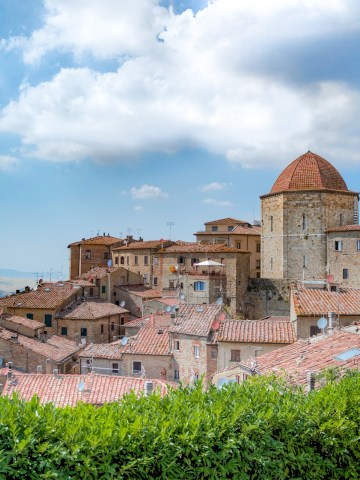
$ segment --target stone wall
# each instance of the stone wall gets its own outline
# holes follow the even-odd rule
[[[328,234],[327,241],[328,273],[334,277],[333,283],[345,288],[360,288],[360,230],[355,231],[332,232]],[[341,250],[335,250],[335,241],[341,242]],[[344,269],[346,269],[348,275],[344,275]]]
[[[249,279],[247,291],[244,297],[245,314],[244,317],[251,319],[260,319],[267,316],[290,316],[289,281],[278,279],[261,279]]]

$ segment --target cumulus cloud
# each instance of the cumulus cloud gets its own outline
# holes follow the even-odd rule
[[[134,199],[147,199],[160,198],[164,198],[168,197],[168,194],[163,191],[160,187],[145,184],[141,186],[137,188],[138,187],[132,187],[130,191],[130,196]]]
[[[75,161],[90,158],[97,161],[128,161],[147,152],[174,152],[183,147],[197,147],[225,157],[229,162],[247,167],[283,164],[310,148],[332,158],[337,156],[356,161],[359,157],[360,98],[358,88],[339,78],[339,69],[324,76],[326,54],[316,50],[335,38],[359,37],[360,4],[351,0],[318,0],[314,2],[303,0],[255,0],[249,1],[215,0],[195,15],[189,10],[177,15],[154,0],[138,0],[134,2],[123,0],[76,0],[69,2],[45,0],[46,13],[44,25],[29,36],[5,40],[5,48],[23,48],[25,62],[37,63],[49,52],[70,52],[77,61],[72,68],[63,68],[51,79],[37,85],[23,85],[18,98],[3,108],[0,115],[0,131],[18,134],[28,154],[48,160]],[[119,62],[116,71],[93,71],[82,60],[89,54],[98,59],[112,59]],[[311,71],[308,65],[308,52],[314,52],[315,57]],[[351,50],[344,62],[352,63]],[[299,70],[304,77],[296,77]]]
[[[0,155],[0,170],[3,171],[9,171],[13,170],[17,167],[18,163],[18,159],[12,156]]]
[[[212,182],[210,183],[199,187],[199,190],[203,192],[216,191],[222,190],[231,186],[231,183],[225,182]]]
[[[229,201],[223,200],[218,200],[210,198],[208,198],[203,200],[203,203],[209,205],[223,207],[229,207],[234,205]]]

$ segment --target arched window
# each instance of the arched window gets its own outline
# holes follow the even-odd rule
[[[205,284],[206,286],[205,282],[201,281],[197,281],[195,282],[194,283],[194,291],[204,291],[205,289]]]

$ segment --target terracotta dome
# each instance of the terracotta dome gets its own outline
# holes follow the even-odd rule
[[[316,190],[325,190],[348,191],[346,184],[339,172],[326,160],[318,155],[308,151],[287,166],[278,177],[273,186],[270,193],[275,193],[287,191]]]

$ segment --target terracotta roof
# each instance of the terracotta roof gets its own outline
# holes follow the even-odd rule
[[[327,233],[336,232],[341,232],[356,231],[360,231],[360,225],[344,225],[346,226],[341,226],[330,228],[326,230]]]
[[[166,355],[171,355],[169,347],[169,327],[160,327],[152,326],[151,321],[141,328],[136,336],[130,337],[128,342],[123,349],[123,354],[153,355],[158,356]]]
[[[360,348],[360,335],[356,333],[351,333],[341,330],[333,333],[304,340],[299,340],[293,344],[262,355],[256,358],[256,363],[255,372],[262,374],[273,372],[277,374],[285,374],[292,383],[305,384],[307,381],[307,372],[319,372],[324,369],[329,367],[352,368],[359,369],[360,365],[360,355],[355,356],[344,361],[334,358],[338,355],[355,348]],[[254,369],[254,359],[251,359],[241,364]]]
[[[34,308],[49,309],[56,308],[73,295],[75,296],[76,292],[71,284],[59,282],[60,283],[46,283],[39,285],[36,290],[13,295],[0,299],[0,304],[9,307]]]
[[[194,305],[184,304],[179,306],[179,312],[176,320],[176,324],[169,328],[171,332],[196,336],[206,337],[210,334],[212,325],[215,320],[219,318],[219,315],[224,311],[221,305],[212,304],[208,305]]]
[[[35,338],[31,338],[20,334],[16,334],[17,336],[15,340],[13,332],[0,326],[0,338],[10,342],[15,342],[19,345],[43,356],[51,359],[57,362],[61,362],[71,355],[73,355],[80,350],[80,347],[74,342],[61,337],[54,335],[48,337],[44,343],[42,341]]]
[[[55,316],[58,318],[77,319],[84,319],[89,320],[98,319],[107,316],[127,313],[127,310],[116,305],[112,303],[99,299],[87,299],[83,301],[81,299],[72,304],[68,307],[62,312]]]
[[[170,313],[164,312],[162,313],[156,313],[132,320],[133,321],[125,323],[125,328],[140,328],[146,325],[151,321],[152,325],[155,327],[169,327],[171,323],[171,318]]]
[[[199,252],[212,253],[241,253],[243,254],[248,252],[235,248],[227,246],[223,244],[202,244],[193,242],[195,243],[184,245],[174,245],[166,248],[164,253],[190,253],[194,252],[195,253]]]
[[[106,344],[90,344],[84,348],[78,356],[82,358],[87,358],[91,357],[108,359],[121,360],[122,356],[122,350],[123,346],[120,343],[120,341],[110,343]]]
[[[113,251],[128,251],[132,250],[151,249],[159,249],[164,248],[167,246],[174,244],[174,242],[167,240],[159,239],[161,240],[154,240],[137,242],[134,244],[132,243],[118,247],[114,248]]]
[[[117,271],[121,269],[123,267],[93,267],[93,268],[83,274],[75,279],[76,283],[79,279],[84,279],[90,282],[91,282],[91,279],[101,279],[106,277],[108,273],[112,273]]]
[[[227,226],[238,225],[250,225],[249,223],[243,220],[236,219],[228,217],[226,218],[220,219],[204,223],[204,225],[223,225]]]
[[[309,151],[299,157],[291,163],[284,169],[275,182],[271,190],[270,194],[287,191],[316,190],[324,190],[349,191],[340,173],[326,160],[318,155]]]
[[[3,376],[7,376],[10,371],[12,374],[21,375],[25,374],[25,373],[13,367],[10,369],[6,366],[0,368],[0,375]]]
[[[71,246],[82,245],[100,245],[109,246],[119,242],[123,240],[122,239],[115,237],[113,237],[108,235],[102,236],[97,236],[86,239],[85,238],[79,241],[74,242],[69,244],[68,247],[69,249]]]
[[[360,315],[360,289],[349,289],[345,291],[335,292],[330,292],[326,290],[316,289],[308,289],[298,286],[292,289],[292,297],[294,304],[296,316],[320,316],[327,312],[333,312],[342,315]]]
[[[219,231],[215,232],[199,231],[194,233],[194,235],[201,236],[199,235],[212,236],[221,237],[225,237],[233,235],[255,235],[253,236],[261,235],[261,227],[259,226],[242,226],[238,225],[240,226],[235,226],[235,227],[232,231],[228,231],[220,232]]]
[[[293,325],[287,317],[286,320],[231,320],[227,320],[221,323],[217,338],[218,342],[232,342],[255,343],[286,344],[290,344],[296,341],[296,337]]]
[[[0,319],[3,319],[8,322],[10,322],[15,325],[14,326],[16,329],[16,325],[22,325],[28,328],[35,330],[35,329],[44,328],[44,324],[27,318],[13,315],[9,314],[2,314],[4,315],[0,315]]]
[[[29,401],[34,395],[38,396],[42,404],[51,402],[57,407],[74,406],[79,402],[82,402],[97,405],[118,401],[125,395],[133,391],[139,396],[144,392],[145,386],[145,382],[151,381],[154,386],[154,391],[158,391],[162,397],[168,393],[168,385],[176,389],[177,384],[169,382],[165,383],[156,379],[146,379],[105,375],[96,374],[80,375],[70,375],[26,374],[24,375],[14,376],[11,380],[6,382],[4,388],[3,395],[11,395],[16,392],[23,400]],[[78,389],[80,382],[84,382],[85,387],[81,393]]]
[[[143,285],[133,285],[129,286],[116,286],[115,288],[129,292],[131,294],[139,296],[143,298],[156,298],[161,297],[162,293],[160,290],[159,290],[148,288]]]

